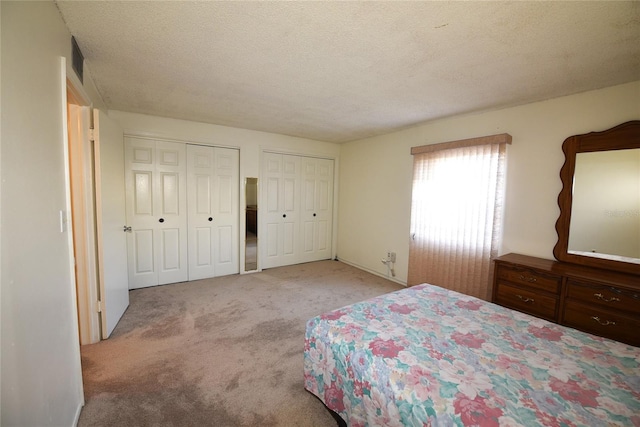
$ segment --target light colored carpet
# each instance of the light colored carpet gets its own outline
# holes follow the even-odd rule
[[[306,320],[321,313],[375,296],[400,289],[400,285],[336,261],[323,261],[266,270],[260,273],[224,277],[130,291],[130,306],[109,340],[81,348],[86,405],[82,411],[78,426],[336,426],[335,421],[319,400],[303,389],[303,343]]]

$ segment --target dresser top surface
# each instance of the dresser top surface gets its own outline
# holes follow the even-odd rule
[[[575,279],[579,279],[600,282],[607,285],[619,286],[623,286],[634,289],[640,290],[640,275],[620,273],[614,271],[572,264],[520,254],[510,253],[502,256],[495,259],[496,262],[523,266],[542,270]]]

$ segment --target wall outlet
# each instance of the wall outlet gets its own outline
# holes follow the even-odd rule
[[[387,253],[386,260],[388,262],[395,263],[396,261],[396,253],[389,250]]]

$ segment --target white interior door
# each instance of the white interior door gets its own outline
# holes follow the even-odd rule
[[[132,227],[127,244],[128,249],[129,285],[131,289],[184,281],[188,280],[187,245],[186,167],[186,153],[185,144],[129,137],[125,139],[125,145],[127,225]]]
[[[130,289],[152,286],[159,284],[155,257],[155,237],[156,219],[154,215],[154,197],[153,193],[155,176],[155,141],[135,138],[125,138],[125,154],[126,174],[125,179],[126,189],[127,225],[131,227],[131,231],[127,237],[129,285]]]
[[[239,273],[239,155],[238,150],[194,145],[187,145],[187,167],[189,250],[189,280],[195,280],[204,278]]]
[[[98,257],[98,270],[100,286],[102,326],[102,338],[107,339],[129,305],[129,288],[127,270],[127,248],[124,228],[126,221],[124,170],[124,146],[122,129],[102,111],[94,109],[94,142],[96,187],[96,218]]]

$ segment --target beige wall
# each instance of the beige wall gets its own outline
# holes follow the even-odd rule
[[[274,150],[286,153],[338,157],[340,150],[340,146],[336,144],[282,135],[203,123],[116,111],[111,110],[108,115],[121,124],[126,134],[130,134],[214,145],[240,149],[240,173],[242,180],[246,177],[259,177],[259,166],[261,149]]]
[[[640,82],[627,84],[526,105],[483,113],[464,115],[435,121],[416,127],[382,136],[351,142],[343,145],[341,151],[338,246],[338,257],[344,261],[382,275],[387,275],[387,269],[380,261],[389,249],[397,253],[396,279],[406,284],[408,266],[412,165],[409,147],[500,133],[510,133],[514,142],[508,149],[508,159],[504,235],[501,253],[515,252],[552,259],[552,251],[556,241],[555,225],[559,212],[556,199],[561,187],[559,172],[564,160],[561,145],[565,138],[572,135],[606,129],[623,122],[640,118]]]
[[[59,211],[67,211],[63,125],[63,88],[64,74],[61,57],[66,57],[69,65],[71,54],[71,38],[53,2],[13,2],[1,1],[1,91],[2,99],[1,152],[1,239],[1,426],[71,426],[78,415],[83,401],[75,297],[69,247],[69,232],[60,232]],[[85,89],[96,105],[102,105],[85,70]]]

